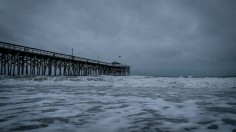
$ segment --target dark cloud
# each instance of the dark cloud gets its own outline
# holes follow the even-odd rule
[[[115,60],[131,66],[133,74],[152,75],[211,75],[236,75],[236,24],[236,2],[233,0],[221,1],[223,0],[178,0],[174,1],[168,0],[150,0],[146,1],[140,0],[94,0],[90,1],[74,0],[42,0],[38,1],[26,0],[2,0],[0,3],[0,40],[5,41],[23,44],[29,46],[39,48],[70,54],[72,47],[75,51],[75,55],[95,59],[99,56],[101,60],[110,62]],[[117,59],[120,54],[122,56],[120,60]]]

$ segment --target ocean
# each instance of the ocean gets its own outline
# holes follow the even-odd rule
[[[0,132],[17,131],[42,132],[127,132],[135,131],[154,132],[183,132],[187,131],[196,132],[210,131],[229,132],[236,132],[236,77],[227,77],[223,78],[219,77],[162,77],[136,76],[97,76],[57,77],[39,76],[35,77],[29,76],[20,76],[16,77],[0,76]]]

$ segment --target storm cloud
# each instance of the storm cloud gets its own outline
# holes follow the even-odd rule
[[[236,75],[236,0],[230,0],[151,0],[64,0],[0,0],[0,41],[10,42],[32,47],[44,49],[67,54],[71,54],[71,48],[74,48],[74,55],[94,59],[99,59],[107,62],[118,61],[131,67],[132,74],[139,75],[174,76],[186,75],[203,76],[229,76]]]

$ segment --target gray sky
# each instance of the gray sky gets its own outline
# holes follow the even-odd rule
[[[130,65],[132,69],[132,74],[141,75],[174,76],[186,75],[207,76],[217,76],[236,75],[236,0],[0,0],[0,40],[53,51],[71,54],[71,48],[74,48],[74,54],[78,56],[93,59],[97,59],[99,54],[100,59],[107,62],[118,61],[124,64]],[[117,58],[120,54],[121,58]]]

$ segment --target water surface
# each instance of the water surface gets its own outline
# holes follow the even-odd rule
[[[159,132],[170,131],[184,132],[185,131],[213,131],[236,132],[236,78],[231,77],[227,78],[190,78],[178,77],[174,78],[162,77],[155,77],[133,76],[124,77],[102,76],[74,77],[14,77],[0,76],[0,131],[23,131],[42,132],[49,131],[62,132],[66,131],[75,132],[118,132],[141,131],[155,131]]]

